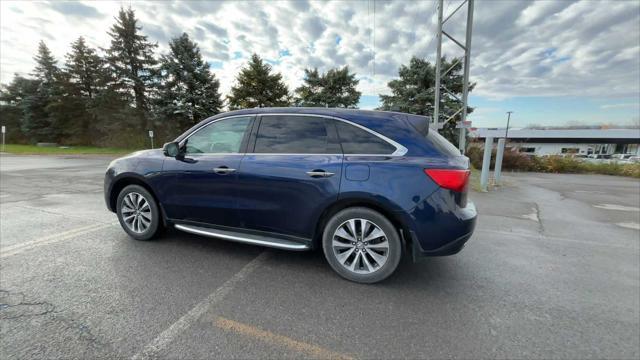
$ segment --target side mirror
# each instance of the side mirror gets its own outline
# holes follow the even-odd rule
[[[163,145],[163,152],[165,156],[172,157],[176,157],[180,154],[179,143],[175,142],[170,142]]]

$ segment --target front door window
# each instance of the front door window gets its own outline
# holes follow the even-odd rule
[[[242,142],[251,119],[251,117],[240,117],[236,118],[223,119],[214,122],[199,130],[187,139],[186,154],[209,154],[213,153],[218,154],[239,153],[241,148]]]

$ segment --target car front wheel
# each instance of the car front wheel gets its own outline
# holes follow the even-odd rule
[[[117,200],[117,213],[119,222],[128,235],[137,240],[149,240],[155,237],[159,232],[161,221],[158,206],[152,195],[144,188],[138,185],[128,185],[120,193]]]
[[[384,280],[395,271],[400,261],[402,250],[401,242],[397,230],[385,216],[368,208],[355,207],[345,209],[334,215],[326,224],[323,235],[323,248],[326,259],[332,268],[341,276],[352,281],[362,283],[374,283]]]

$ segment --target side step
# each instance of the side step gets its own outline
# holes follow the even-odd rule
[[[275,248],[287,250],[302,251],[311,249],[308,245],[303,244],[288,240],[277,238],[258,235],[241,233],[223,230],[183,224],[175,224],[174,227],[179,230],[194,234],[223,239],[231,241]]]

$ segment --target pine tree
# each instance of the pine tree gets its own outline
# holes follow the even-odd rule
[[[113,74],[110,84],[113,89],[118,92],[128,101],[133,100],[139,120],[138,126],[141,130],[152,127],[148,115],[149,107],[149,94],[155,84],[156,66],[157,62],[153,56],[153,52],[157,45],[148,41],[147,37],[139,33],[142,28],[138,26],[134,11],[130,8],[126,10],[121,8],[114,24],[108,33],[111,37],[111,46],[106,50],[107,54],[106,59]]]
[[[231,89],[231,94],[227,96],[230,109],[261,107],[270,107],[289,106],[291,101],[288,88],[282,79],[282,75],[279,73],[271,74],[272,69],[270,65],[266,64],[257,54],[253,54],[247,66],[241,70],[236,79],[236,83]]]
[[[36,95],[38,90],[39,82],[38,80],[23,77],[16,74],[10,84],[4,85],[0,88],[0,115],[0,119],[1,125],[6,126],[6,137],[9,141],[19,143],[29,140],[25,135],[21,129],[21,125],[23,122],[25,103],[25,99]]]
[[[312,69],[305,69],[304,84],[295,90],[297,96],[294,101],[296,106],[309,107],[323,107],[327,106],[323,92],[324,88],[324,75],[319,73],[317,68]]]
[[[57,141],[60,133],[60,128],[56,126],[55,120],[48,109],[48,105],[52,102],[54,97],[57,93],[58,82],[60,73],[55,60],[49,49],[43,41],[40,41],[37,54],[34,58],[36,65],[32,74],[38,82],[37,90],[32,94],[25,97],[21,104],[23,109],[23,117],[21,123],[21,129],[32,142],[45,141]]]
[[[61,129],[61,134],[66,143],[77,144],[90,144],[97,129],[96,116],[94,111],[95,99],[99,92],[103,90],[106,77],[106,73],[104,69],[104,62],[97,54],[95,50],[87,46],[83,37],[79,37],[76,41],[71,44],[71,52],[66,55],[65,67],[59,77],[59,90],[48,107],[56,123]]]
[[[297,97],[295,102],[297,106],[313,106],[351,108],[356,108],[361,94],[356,88],[359,82],[356,78],[356,74],[349,73],[348,65],[341,69],[337,68],[331,69],[326,73],[320,74],[317,69],[305,69],[305,76],[304,80],[305,84],[296,89]]]
[[[202,58],[198,45],[184,32],[180,37],[174,38],[169,44],[170,52],[162,56],[160,62],[160,72],[162,81],[157,100],[157,109],[162,119],[169,123],[170,131],[176,133],[182,132],[206,117],[219,113],[223,104],[219,90],[220,83],[211,72],[208,64]]]
[[[56,77],[59,73],[59,69],[56,64],[57,62],[51,53],[44,41],[39,41],[38,52],[34,59],[36,62],[36,66],[32,74],[36,79],[38,79],[43,87],[53,88],[56,81]]]
[[[392,95],[380,95],[382,103],[381,110],[387,110],[400,111],[415,114],[433,116],[435,80],[435,66],[425,59],[413,57],[408,65],[402,65],[399,70],[399,78],[389,82],[387,86],[391,89]],[[442,69],[453,67],[441,80],[442,85],[461,98],[463,86],[462,62],[454,58],[450,61],[442,58]],[[440,121],[444,121],[456,111],[461,106],[452,95],[441,91]],[[456,124],[460,119],[460,115],[456,115],[452,120],[446,123],[440,133],[453,143],[457,143],[458,139]],[[466,113],[470,113],[474,110],[469,106]],[[473,90],[475,84],[470,84],[469,91]]]
[[[96,52],[96,50],[86,45],[85,39],[81,36],[76,41],[71,44],[71,52],[66,55],[65,69],[69,76],[70,82],[77,86],[78,95],[89,99],[94,98],[97,94],[104,86],[104,82],[106,78],[106,74],[104,68],[105,65],[103,60]]]

